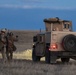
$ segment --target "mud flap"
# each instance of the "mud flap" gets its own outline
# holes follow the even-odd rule
[[[50,62],[50,51],[47,49],[46,48],[45,55],[45,61],[48,65]]]
[[[52,64],[56,64],[56,60],[57,58],[56,53],[52,52],[50,54],[50,63]]]

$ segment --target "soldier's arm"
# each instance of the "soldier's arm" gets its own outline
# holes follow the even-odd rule
[[[0,40],[4,45],[6,42],[6,36],[4,35],[0,35]]]

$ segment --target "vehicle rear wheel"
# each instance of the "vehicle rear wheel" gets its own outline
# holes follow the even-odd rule
[[[40,58],[40,56],[36,56],[35,49],[33,49],[32,54],[32,60],[35,62],[40,61],[41,56]]]
[[[70,59],[71,58],[61,58],[61,61],[64,63],[68,63]]]

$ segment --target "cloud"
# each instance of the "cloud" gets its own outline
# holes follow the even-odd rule
[[[23,9],[29,8],[33,8],[31,6],[27,5],[22,6],[20,5],[10,5],[6,4],[4,5],[0,5],[0,8],[25,8]]]
[[[67,3],[65,4],[65,1],[63,1],[63,3],[62,2],[61,3],[59,1],[61,1],[61,0],[57,0],[57,1],[54,0],[11,0],[10,3],[9,0],[8,0],[5,3],[4,0],[2,0],[3,2],[1,3],[1,1],[0,1],[0,8],[16,8],[16,9],[22,8],[23,9],[41,8],[41,9],[54,9],[54,10],[73,10],[76,9],[76,7],[75,6],[70,6],[70,5],[68,5]],[[58,2],[57,2],[58,1]]]
[[[4,5],[0,5],[0,8],[11,8],[20,9],[18,8],[25,9],[30,9],[35,8],[48,9],[61,10],[71,10],[76,9],[76,8],[68,7],[65,8],[65,7],[51,6],[44,6],[38,5],[40,6],[34,5],[14,5],[6,4]]]
[[[21,1],[26,2],[47,2],[47,0],[18,0],[16,1],[20,1],[23,2]]]

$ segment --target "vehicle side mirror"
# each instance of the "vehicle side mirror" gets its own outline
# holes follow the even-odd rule
[[[38,38],[37,40],[37,36],[34,36],[33,38],[33,42],[37,42]]]

